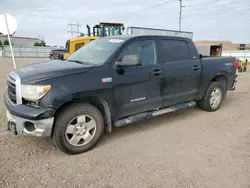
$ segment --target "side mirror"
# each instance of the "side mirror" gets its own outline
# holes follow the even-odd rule
[[[122,60],[123,61],[116,62],[116,65],[119,66],[136,66],[141,65],[140,58],[136,55],[125,55]]]

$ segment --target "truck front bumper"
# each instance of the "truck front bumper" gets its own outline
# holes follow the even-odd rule
[[[4,95],[4,99],[5,105],[7,109],[6,111],[7,123],[7,129],[13,133],[15,135],[25,135],[41,137],[47,137],[51,136],[54,121],[54,117],[49,117],[49,114],[51,114],[51,109],[40,109],[25,105],[21,104],[22,105],[14,105],[10,100],[6,92]]]

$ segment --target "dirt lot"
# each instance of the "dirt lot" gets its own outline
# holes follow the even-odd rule
[[[64,154],[52,146],[50,139],[13,136],[6,132],[6,124],[5,113],[2,99],[2,95],[6,87],[6,75],[12,68],[11,59],[0,58],[0,104],[1,108],[0,119],[0,187],[68,187],[129,188],[143,187],[148,188],[186,187],[233,188],[250,188],[250,72],[240,74],[236,92],[229,92],[222,109],[213,113],[204,112],[196,108],[173,114],[164,115],[145,122],[131,125],[114,130],[112,134],[105,134],[103,138],[94,149],[81,155],[71,156]],[[38,59],[17,59],[17,65],[39,61]]]

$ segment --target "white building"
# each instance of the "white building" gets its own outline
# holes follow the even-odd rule
[[[11,42],[14,47],[23,47],[34,46],[35,41],[36,42],[38,42],[41,41],[37,38],[20,37],[13,36],[11,38]],[[0,36],[0,40],[2,43],[3,44],[5,40],[8,40],[8,37],[6,36]]]

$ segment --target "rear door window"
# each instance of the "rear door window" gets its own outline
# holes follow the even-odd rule
[[[164,63],[169,62],[182,61],[191,59],[190,52],[188,44],[184,41],[172,40],[161,40],[161,46],[160,44],[161,49],[161,53],[162,59]]]

